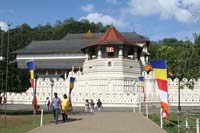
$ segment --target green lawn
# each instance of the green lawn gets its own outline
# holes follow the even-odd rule
[[[169,133],[179,132],[178,131],[178,127],[177,129],[178,121],[178,115],[175,113],[170,113],[169,118],[168,120],[163,120],[164,124],[163,123],[163,128]],[[195,133],[196,131],[196,118],[200,118],[200,115],[195,115],[190,117],[195,118],[193,119],[189,119],[188,123],[190,128],[192,129],[189,129],[189,133],[193,133],[193,132]],[[182,128],[180,130],[181,133],[185,133],[186,129],[185,131],[185,126],[186,120],[185,113],[181,113],[179,116],[180,124]],[[149,116],[149,120],[150,119],[160,126],[160,116],[157,114],[153,114]]]
[[[33,116],[32,111],[8,111],[7,114],[6,129],[5,126],[5,116],[3,111],[0,111],[0,133],[22,133],[30,130],[39,126],[40,126],[40,114]],[[48,113],[45,113],[43,119],[43,124],[46,124],[52,122],[53,118],[53,115]]]

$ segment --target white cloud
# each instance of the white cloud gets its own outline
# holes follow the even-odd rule
[[[82,10],[86,12],[92,12],[94,9],[94,5],[92,4],[87,4],[89,5],[82,6],[81,9]]]
[[[0,22],[0,26],[1,30],[6,31],[8,31],[8,26],[5,22],[1,21]]]
[[[104,25],[109,25],[113,24],[115,26],[122,27],[126,26],[126,24],[122,19],[118,19],[114,18],[111,16],[105,14],[99,13],[92,13],[88,14],[86,17],[82,17],[78,20],[86,19],[90,21],[91,22],[97,23],[100,22]]]
[[[158,15],[163,19],[170,19],[174,18],[178,21],[180,22],[187,23],[198,21],[200,20],[200,0],[129,0],[128,4],[128,8],[126,8],[122,10],[124,13],[128,13],[135,16],[149,16]]]
[[[116,4],[120,1],[118,0],[106,0],[106,2],[113,4]]]

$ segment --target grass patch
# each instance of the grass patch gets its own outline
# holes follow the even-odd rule
[[[6,120],[7,118],[6,125],[7,125],[5,129],[5,116],[3,111],[0,111],[0,132],[3,133],[21,133],[26,132],[30,130],[39,126],[40,126],[40,114],[38,113],[37,115],[33,116],[32,111],[7,111],[7,115]],[[43,120],[43,124],[45,124],[50,123],[53,119],[53,115],[50,113],[44,113]]]
[[[164,130],[165,130],[169,133],[179,132],[178,131],[178,114],[176,113],[170,113],[169,118],[168,120],[163,120],[163,126]],[[193,119],[189,118],[188,120],[188,124],[190,129],[187,131],[192,132],[196,132],[196,118],[200,118],[200,115],[199,114],[191,116],[192,118]],[[185,113],[181,113],[179,116],[179,122],[181,127],[180,132],[182,133],[186,132],[185,126],[186,120]],[[150,119],[160,126],[160,116],[157,114],[151,114],[153,115],[149,115],[149,119]]]

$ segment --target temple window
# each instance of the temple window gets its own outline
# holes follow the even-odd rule
[[[108,61],[108,67],[112,67],[112,62],[110,61]]]
[[[114,57],[114,47],[107,47],[106,52],[107,50],[108,58],[110,58]]]

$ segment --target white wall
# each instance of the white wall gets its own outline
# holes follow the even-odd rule
[[[85,99],[92,99],[96,102],[97,99],[101,99],[104,105],[104,106],[123,107],[131,107],[136,106],[142,102],[144,102],[144,95],[141,90],[140,84],[137,80],[133,81],[129,80],[122,80],[118,79],[114,80],[108,80],[96,79],[86,80],[80,71],[76,73],[70,72],[69,76],[76,77],[75,85],[71,95],[73,106],[83,106]],[[181,106],[200,106],[200,79],[196,80],[198,81],[194,80],[194,87],[192,90],[184,86],[184,89],[181,89]],[[146,102],[159,102],[159,98],[157,86],[153,73],[151,71],[148,75],[146,72],[141,73],[145,76],[145,90]],[[44,104],[46,97],[51,97],[52,94],[51,89],[51,83],[50,79],[37,79],[37,94],[38,104]],[[20,93],[7,93],[7,99],[8,103],[21,104],[31,104],[32,99],[32,95],[33,89],[29,88],[26,92]],[[170,79],[168,79],[168,86],[169,104],[175,106],[178,104],[178,78],[173,81]],[[62,98],[62,95],[66,93],[68,96],[69,88],[69,77],[65,80],[61,79],[54,79],[53,93],[57,92],[59,97]],[[191,81],[187,81],[187,79],[183,79],[180,84],[183,84]]]

